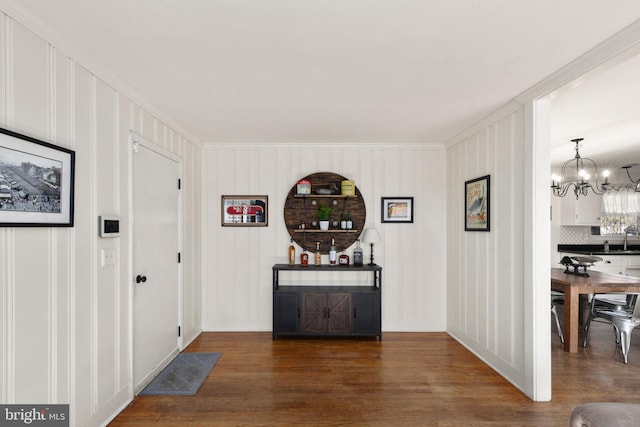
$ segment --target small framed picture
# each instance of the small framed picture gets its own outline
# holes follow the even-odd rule
[[[386,223],[413,223],[413,197],[382,197],[381,200],[381,222]]]
[[[31,137],[0,128],[0,227],[72,227],[74,218],[74,184],[75,152]]]
[[[490,176],[489,175],[471,180],[465,182],[465,231],[490,231]]]
[[[221,198],[221,214],[222,226],[245,226],[249,227],[262,226],[268,226],[268,195],[250,196],[224,195]]]

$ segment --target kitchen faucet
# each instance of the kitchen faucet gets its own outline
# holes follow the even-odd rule
[[[624,248],[623,250],[627,251],[627,245],[628,235],[631,234],[635,234],[637,238],[639,238],[640,240],[640,234],[638,228],[634,225],[629,225],[624,231]]]

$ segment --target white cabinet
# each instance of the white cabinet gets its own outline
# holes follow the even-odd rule
[[[615,256],[595,255],[601,257],[603,261],[596,262],[589,270],[604,272],[604,273],[621,274],[625,274],[626,259],[629,256]]]
[[[625,275],[640,278],[640,256],[629,256],[626,264],[625,271]]]
[[[602,207],[602,196],[597,195],[590,193],[586,196],[581,196],[576,200],[574,194],[570,193],[562,198],[561,207],[561,225],[599,226],[601,224],[600,220]]]

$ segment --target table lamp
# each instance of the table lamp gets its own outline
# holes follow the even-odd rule
[[[374,244],[380,242],[380,236],[378,231],[375,227],[371,227],[364,230],[363,241],[365,243],[369,243],[371,247],[370,256],[370,266],[375,265],[374,262],[373,248]]]

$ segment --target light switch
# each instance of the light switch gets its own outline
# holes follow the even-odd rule
[[[116,258],[115,253],[115,249],[113,248],[106,248],[101,250],[102,267],[104,267],[108,265],[115,265],[115,260]]]

